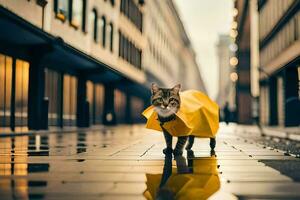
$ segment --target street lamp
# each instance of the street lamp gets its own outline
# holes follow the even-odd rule
[[[237,8],[233,8],[232,15],[233,13],[233,17],[236,17],[238,14],[238,9]]]
[[[238,31],[233,29],[230,31],[230,35],[232,38],[236,38],[238,35]]]
[[[238,74],[236,72],[232,72],[230,75],[230,78],[232,82],[236,82],[238,79]]]
[[[238,63],[238,61],[237,57],[233,56],[235,57],[231,57],[229,61],[231,66],[235,67]]]

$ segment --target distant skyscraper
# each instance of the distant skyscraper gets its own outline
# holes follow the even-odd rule
[[[236,106],[235,105],[235,82],[237,77],[235,71],[235,67],[237,63],[237,61],[236,57],[234,57],[235,46],[233,44],[229,35],[223,35],[223,34],[219,36],[219,40],[217,46],[218,61],[219,71],[219,87],[217,101],[222,111],[225,106],[227,101],[230,111],[234,111]]]

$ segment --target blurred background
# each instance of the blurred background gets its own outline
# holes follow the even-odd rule
[[[107,125],[141,123],[145,121],[140,114],[150,103],[150,86],[153,81],[163,87],[170,87],[181,82],[183,89],[197,89],[207,94],[219,104],[221,121],[243,124],[254,124],[279,127],[299,127],[300,121],[300,38],[300,0],[190,0],[140,0],[0,0],[0,132],[36,130],[56,128],[81,127],[88,127],[102,124]]]

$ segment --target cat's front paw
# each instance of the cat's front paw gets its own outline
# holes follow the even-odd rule
[[[168,147],[164,149],[163,148],[163,153],[166,155],[172,155],[173,151],[173,149],[169,147]]]

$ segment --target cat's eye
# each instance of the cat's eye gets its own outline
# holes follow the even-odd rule
[[[172,106],[176,106],[178,104],[174,101],[172,102],[171,103]]]
[[[154,101],[161,102],[164,100],[162,98],[158,98]]]
[[[170,98],[169,100],[170,102],[175,101],[175,98]]]

